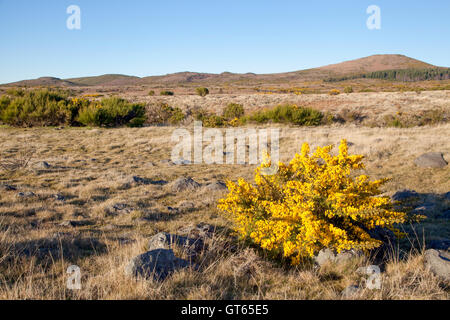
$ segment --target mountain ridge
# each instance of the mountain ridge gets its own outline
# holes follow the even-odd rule
[[[63,87],[90,86],[108,86],[163,85],[200,84],[212,83],[219,84],[237,82],[271,82],[276,83],[294,81],[305,81],[324,80],[331,77],[343,76],[349,74],[361,73],[390,70],[395,69],[421,69],[438,68],[437,66],[412,58],[398,54],[378,54],[361,58],[323,66],[320,67],[288,72],[264,74],[223,72],[219,74],[186,71],[161,75],[157,75],[141,77],[119,74],[106,74],[97,76],[81,77],[62,79],[54,77],[42,77],[35,79],[25,80],[4,84],[2,86],[59,86]]]

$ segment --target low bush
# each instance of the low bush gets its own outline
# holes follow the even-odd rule
[[[199,87],[195,89],[197,90],[196,91],[197,95],[204,97],[209,94],[209,92],[208,88],[204,87]]]
[[[260,123],[265,123],[270,121],[277,123],[289,123],[297,125],[313,126],[320,125],[323,118],[323,113],[317,110],[303,107],[299,107],[295,105],[279,105],[272,109],[265,110],[256,112],[252,114],[248,117],[248,120],[253,121]]]
[[[174,94],[174,92],[165,90],[163,91],[161,91],[160,94],[162,96],[173,96]]]
[[[151,105],[147,108],[147,123],[154,125],[178,124],[184,120],[186,116],[180,108],[176,107],[172,107],[165,103],[159,103]]]
[[[108,126],[108,127],[125,125],[134,126],[142,125],[145,119],[145,109],[143,105],[137,104],[132,104],[123,99],[117,98],[109,98],[99,101],[90,101],[84,98],[75,98],[69,99],[68,93],[61,91],[51,91],[47,89],[40,90],[20,91],[11,92],[0,97],[0,119],[3,123],[15,126],[49,126],[68,125],[72,126],[83,125]]]
[[[308,143],[303,144],[300,154],[296,154],[289,164],[280,163],[277,173],[273,175],[262,175],[261,170],[272,166],[269,158],[256,170],[255,184],[250,183],[241,178],[235,183],[228,180],[227,185],[229,192],[227,196],[219,201],[218,208],[224,211],[234,223],[236,233],[243,239],[259,246],[275,257],[289,258],[293,265],[298,265],[303,258],[312,257],[324,248],[334,249],[338,252],[353,249],[368,250],[381,246],[381,241],[371,238],[370,231],[377,227],[399,232],[394,225],[412,220],[421,220],[422,216],[407,216],[404,212],[396,212],[389,196],[382,196],[380,188],[388,179],[383,179],[372,181],[365,175],[356,176],[351,172],[364,168],[361,155],[349,155],[346,141],[342,139],[339,149],[339,155],[331,156],[332,146],[320,147],[311,155]]]
[[[79,110],[78,121],[85,125],[89,125],[111,127],[127,125],[130,126],[142,126],[146,119],[145,114],[145,106],[141,104],[131,103],[123,99],[115,97],[102,99],[100,103],[91,103],[86,107],[84,107]]]
[[[224,118],[228,119],[241,118],[244,114],[244,107],[240,104],[233,103],[229,103],[225,109],[224,108],[223,114]]]
[[[329,91],[329,95],[339,95],[340,93],[341,92],[337,89],[333,89]]]

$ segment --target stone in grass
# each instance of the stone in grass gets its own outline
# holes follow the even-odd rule
[[[183,268],[189,267],[188,261],[176,257],[172,249],[154,249],[156,250],[151,250],[132,258],[125,268],[125,275],[147,279],[152,277],[156,280],[163,280],[176,270]]]
[[[415,165],[419,167],[428,168],[442,168],[446,166],[448,164],[443,157],[443,154],[439,152],[430,152],[428,153],[422,154],[422,155],[414,160]]]
[[[214,191],[212,192],[219,191],[227,190],[227,187],[225,183],[221,181],[215,181],[210,183],[205,186],[205,190],[210,191]]]
[[[416,191],[412,190],[404,189],[406,190],[402,190],[395,193],[391,198],[394,201],[402,201],[413,198],[418,198],[419,196],[419,195]]]
[[[148,250],[163,249],[171,249],[175,245],[182,247],[190,256],[194,255],[200,252],[204,245],[202,240],[197,238],[197,239],[190,238],[183,236],[168,233],[164,232],[160,232],[152,237],[149,241],[148,246]]]
[[[36,169],[47,169],[51,168],[51,166],[48,162],[44,161],[40,162],[38,162],[35,166]]]
[[[315,263],[321,267],[322,266],[328,263],[336,263],[340,264],[342,263],[346,263],[354,258],[362,256],[362,252],[361,251],[353,250],[344,251],[340,253],[336,253],[332,250],[328,248],[327,248],[320,250],[318,254],[314,259]]]
[[[23,198],[28,198],[35,197],[36,195],[36,194],[30,191],[28,192],[20,192],[16,195],[18,195],[18,197]]]
[[[429,268],[432,273],[441,278],[447,281],[450,281],[450,253],[442,250],[430,249],[426,250],[424,255],[426,268]]]
[[[16,191],[17,189],[16,187],[11,185],[5,184],[0,184],[0,190],[11,191]]]
[[[187,190],[193,190],[197,189],[201,186],[200,184],[189,177],[182,177],[177,179],[172,183],[171,188],[172,192],[181,192]]]

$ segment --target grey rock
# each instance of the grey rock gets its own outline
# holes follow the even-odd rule
[[[210,183],[205,186],[205,190],[210,191],[220,191],[227,190],[227,187],[225,183],[221,181],[215,181]]]
[[[194,190],[200,188],[200,184],[189,177],[181,177],[176,180],[172,183],[171,188],[172,192],[179,192],[187,190]]]
[[[315,263],[320,266],[322,266],[328,263],[339,263],[337,264],[345,263],[353,259],[362,255],[362,251],[350,250],[339,253],[335,253],[332,249],[326,248],[321,250],[320,250],[318,254],[314,259]]]
[[[177,269],[189,267],[189,263],[185,260],[176,257],[171,249],[158,249],[154,250],[151,250],[135,257],[125,266],[125,274],[129,276],[148,278],[152,277],[156,280],[163,280]]]
[[[56,201],[65,201],[66,199],[63,195],[59,194],[54,194],[53,196]]]
[[[47,169],[51,168],[51,165],[48,163],[44,161],[37,163],[35,167],[38,169]]]
[[[91,221],[85,220],[68,220],[61,223],[60,222],[60,226],[67,227],[77,227],[91,225],[92,223]]]
[[[5,184],[0,184],[0,190],[11,191],[16,191],[17,189],[16,187],[11,185]]]
[[[450,280],[450,253],[442,250],[430,249],[426,250],[424,255],[426,267],[430,269],[431,272],[439,277],[448,281]]]
[[[194,238],[200,238],[204,239],[213,237],[215,232],[215,227],[208,224],[203,223],[199,223],[201,224],[187,226],[179,230],[179,234],[180,233],[189,237]]]
[[[353,297],[359,293],[361,289],[359,286],[355,285],[350,285],[344,289],[341,293],[342,297],[345,298],[349,298]]]
[[[151,237],[148,243],[148,250],[163,249],[171,249],[174,245],[181,247],[187,254],[192,256],[200,252],[204,246],[203,241],[198,238],[196,239],[164,232],[161,232]]]
[[[23,198],[28,198],[35,197],[36,195],[36,194],[30,191],[26,192],[20,192],[16,195],[18,195],[18,197]]]
[[[406,190],[402,190],[395,193],[391,198],[394,201],[403,201],[411,198],[415,198],[419,197],[418,193],[416,191],[412,190],[404,189]]]
[[[428,168],[442,168],[446,166],[448,164],[443,157],[443,154],[439,152],[430,152],[428,153],[422,154],[422,155],[414,160],[415,165],[419,167]]]
[[[174,166],[175,164],[170,160],[161,160],[160,163],[164,165],[170,166]]]
[[[116,203],[112,205],[106,208],[105,207],[105,212],[110,215],[117,215],[128,214],[133,211],[133,208],[128,205],[129,204],[123,203]]]
[[[181,211],[191,211],[195,209],[196,207],[195,203],[188,201],[183,201],[177,205],[177,208]]]

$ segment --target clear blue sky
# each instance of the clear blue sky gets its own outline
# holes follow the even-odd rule
[[[402,54],[440,66],[450,66],[450,0],[430,0],[426,1],[398,0],[283,1],[245,0],[210,1],[184,0],[69,0],[0,0],[0,83],[47,76],[64,78],[115,73],[143,76],[189,71],[220,73],[224,71],[264,73],[292,71],[324,65],[375,54],[390,53]],[[366,26],[366,8],[373,3],[381,8],[381,30],[369,30]],[[81,8],[81,30],[70,30],[66,29],[67,7],[74,4]]]

